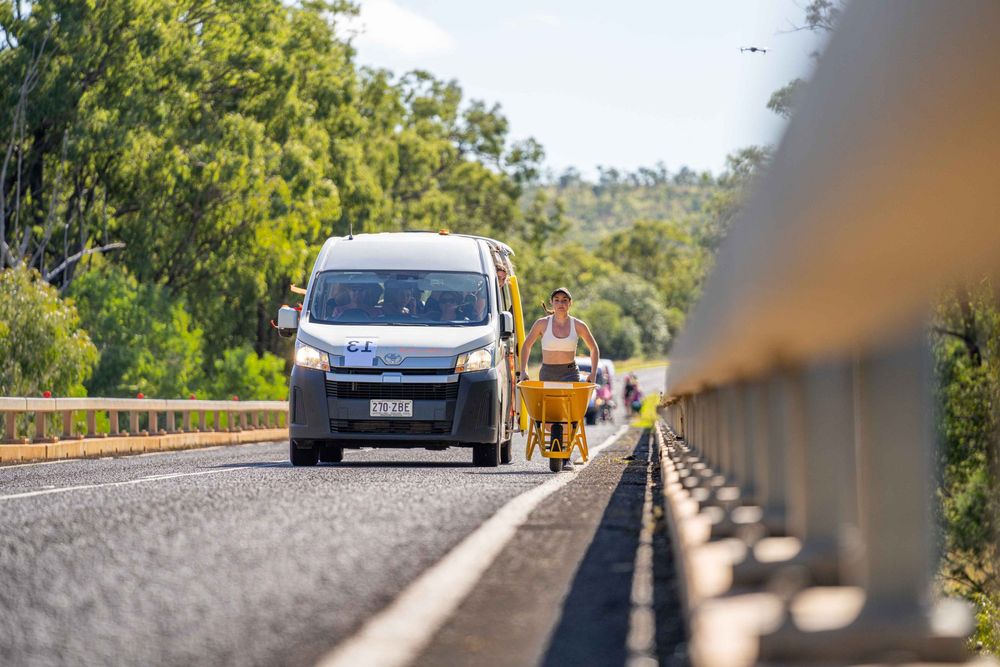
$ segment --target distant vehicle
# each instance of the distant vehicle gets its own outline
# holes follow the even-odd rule
[[[327,240],[319,254],[308,283],[301,313],[286,306],[279,311],[277,326],[280,335],[296,337],[289,401],[290,460],[295,466],[342,461],[344,447],[422,447],[438,451],[452,445],[472,448],[474,465],[491,466],[511,462],[511,445],[519,404],[515,391],[518,345],[524,336],[521,317],[515,318],[516,280],[499,284],[497,266],[513,276],[509,246],[491,239],[450,234],[443,232],[362,234]]]
[[[598,388],[591,397],[585,417],[586,423],[592,425],[597,423],[598,419],[613,421],[613,407],[614,403],[612,397],[615,368],[612,360],[601,358],[599,362],[596,380]],[[580,372],[581,381],[585,381],[591,372],[591,362],[589,357],[577,357],[575,360]],[[601,389],[607,386],[609,398],[601,398]],[[609,400],[611,405],[605,408]]]

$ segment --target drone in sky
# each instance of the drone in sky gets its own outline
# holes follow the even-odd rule
[[[765,48],[754,46],[749,47],[741,47],[740,50],[741,53],[746,52],[767,54],[768,48]]]

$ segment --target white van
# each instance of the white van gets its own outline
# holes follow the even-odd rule
[[[434,450],[454,446],[472,447],[474,465],[493,466],[511,461],[511,439],[517,423],[516,372],[523,325],[514,281],[499,285],[496,269],[499,265],[512,275],[511,248],[495,240],[447,233],[415,232],[367,234],[327,239],[315,263],[300,313],[284,306],[279,313],[278,328],[283,336],[297,335],[289,398],[290,458],[293,466],[342,461],[344,447],[420,447]]]

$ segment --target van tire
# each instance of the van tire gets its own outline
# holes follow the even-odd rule
[[[315,466],[319,460],[319,448],[316,444],[306,447],[301,447],[297,445],[296,441],[292,440],[289,446],[290,461],[293,466]]]
[[[319,447],[319,460],[324,463],[338,463],[343,461],[343,446],[332,444],[324,444]]]
[[[473,465],[477,467],[498,467],[500,459],[500,447],[499,443],[487,443],[485,444],[475,444],[473,447]]]
[[[504,465],[512,464],[512,441],[509,439],[502,443],[501,442],[500,451],[500,463]]]

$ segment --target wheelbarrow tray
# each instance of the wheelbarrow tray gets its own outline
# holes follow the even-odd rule
[[[536,447],[544,458],[550,459],[550,469],[557,471],[556,461],[570,458],[574,449],[578,449],[584,461],[589,457],[585,428],[585,417],[591,394],[597,386],[593,383],[579,382],[551,382],[526,380],[518,383],[529,419],[528,437],[526,447],[526,459],[530,460]]]
[[[579,422],[584,420],[591,393],[597,385],[586,382],[556,382],[533,380],[525,380],[517,384],[530,419],[542,420],[544,415],[544,422]]]

